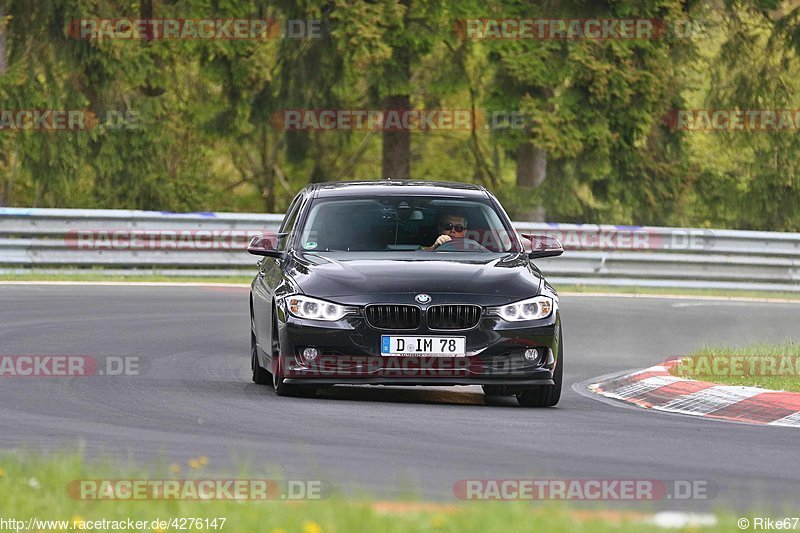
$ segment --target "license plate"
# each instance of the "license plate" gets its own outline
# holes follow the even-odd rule
[[[447,357],[466,357],[466,337],[460,337],[403,336],[382,336],[381,355],[386,356],[424,356]]]

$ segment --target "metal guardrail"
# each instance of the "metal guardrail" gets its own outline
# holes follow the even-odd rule
[[[242,250],[251,234],[277,230],[283,215],[224,213],[166,213],[150,211],[0,208],[0,273],[81,271],[101,268],[107,273],[197,276],[220,275],[248,275],[252,273],[257,259]],[[800,233],[787,233],[677,228],[558,224],[518,222],[513,225],[518,232],[552,235],[560,238],[566,250],[562,257],[538,260],[537,264],[554,284],[631,285],[658,287],[696,287],[762,290],[800,291]],[[138,247],[112,241],[117,232],[151,244]],[[85,235],[101,236],[107,240],[81,241]]]

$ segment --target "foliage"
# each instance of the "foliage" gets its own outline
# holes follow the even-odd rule
[[[800,145],[796,131],[675,131],[663,119],[676,109],[797,109],[800,85],[800,8],[772,0],[747,0],[707,3],[674,0],[556,1],[496,0],[377,0],[369,3],[340,0],[52,0],[32,9],[26,0],[0,0],[7,50],[7,70],[0,73],[1,109],[85,109],[97,114],[99,125],[85,132],[0,132],[0,205],[70,207],[138,208],[178,211],[284,211],[295,192],[311,181],[381,178],[381,131],[284,131],[274,119],[287,109],[377,109],[391,97],[407,98],[414,109],[467,109],[486,120],[467,130],[412,131],[407,155],[413,178],[480,182],[498,194],[516,219],[539,215],[561,222],[707,226],[800,231],[800,172],[796,158]],[[81,40],[70,34],[72,20],[125,18],[209,18],[322,20],[322,38]],[[577,18],[661,20],[666,28],[702,21],[704,33],[651,39],[472,40],[458,30],[463,18]],[[522,187],[518,178],[526,145],[546,156],[546,180]],[[525,118],[522,127],[512,128],[491,119],[513,113]]]

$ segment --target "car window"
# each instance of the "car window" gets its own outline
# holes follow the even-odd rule
[[[324,252],[328,251],[365,252],[392,251],[421,251],[432,244],[440,234],[440,223],[443,216],[454,213],[465,218],[467,229],[463,239],[444,249],[450,251],[503,252],[514,250],[517,241],[510,237],[503,220],[505,215],[497,212],[491,202],[437,197],[392,197],[322,198],[314,200],[300,235],[299,246],[301,250]]]

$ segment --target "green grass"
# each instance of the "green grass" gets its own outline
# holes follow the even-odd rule
[[[111,275],[105,274],[100,271],[93,271],[89,273],[65,273],[53,274],[49,273],[13,274],[0,274],[0,281],[73,281],[96,282],[163,282],[186,283],[217,283],[240,284],[250,284],[254,275],[231,276],[223,277],[175,276],[151,275]]]
[[[759,344],[741,347],[709,346],[693,352],[678,365],[672,367],[670,371],[673,375],[728,385],[739,385],[760,387],[775,390],[800,392],[800,344],[788,341],[782,344]]]
[[[742,290],[704,289],[680,288],[666,288],[615,286],[589,285],[555,285],[559,293],[596,293],[658,295],[686,295],[693,296],[726,297],[762,298],[779,299],[789,299],[800,300],[800,292],[764,291]]]
[[[67,487],[71,481],[85,479],[150,479],[195,478],[199,479],[270,478],[265,470],[248,475],[241,471],[234,475],[208,471],[202,466],[187,470],[185,464],[178,473],[165,466],[153,466],[149,473],[139,469],[114,467],[112,462],[85,463],[78,453],[42,457],[25,453],[0,455],[0,517],[26,520],[31,517],[47,520],[151,520],[187,517],[208,519],[227,518],[223,531],[236,532],[244,531],[316,533],[362,531],[406,532],[411,531],[452,532],[564,531],[615,532],[660,530],[645,521],[652,516],[651,502],[629,502],[627,511],[612,511],[610,504],[577,507],[560,502],[482,502],[428,503],[412,498],[390,502],[377,502],[364,498],[348,498],[334,494],[329,498],[313,501],[212,501],[138,500],[96,501],[75,499],[68,494]],[[717,526],[702,531],[729,531],[736,522],[736,514],[722,511]]]

